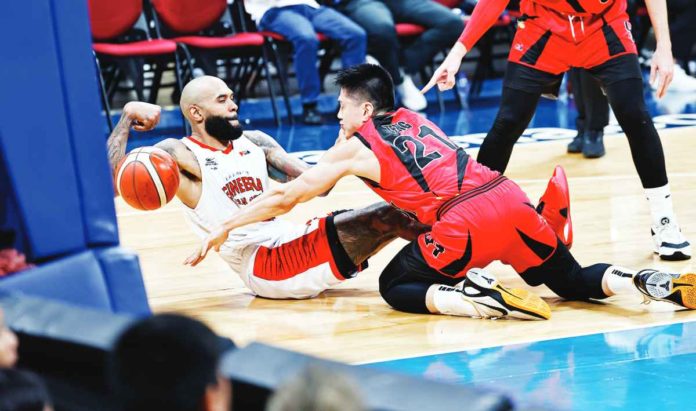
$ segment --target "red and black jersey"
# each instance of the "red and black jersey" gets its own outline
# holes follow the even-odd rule
[[[600,29],[608,22],[612,22],[618,18],[626,18],[626,12],[627,0],[520,0],[520,11],[523,15],[519,20],[518,28],[524,29],[525,25],[533,25],[543,30],[560,36],[570,41],[578,41]],[[485,33],[490,29],[508,4],[510,0],[479,0],[459,39],[459,40],[469,51],[481,37]]]
[[[395,112],[375,117],[363,125],[354,135],[373,151],[379,162],[381,181],[377,182],[365,181],[378,195],[395,206],[416,216],[418,220],[426,224],[433,224],[436,219],[436,213],[442,204],[460,194],[474,189],[499,176],[498,172],[493,171],[471,159],[464,150],[453,142],[433,123],[413,112],[405,109],[400,109]]]

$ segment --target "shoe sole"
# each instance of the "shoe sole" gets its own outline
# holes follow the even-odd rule
[[[606,153],[605,152],[596,154],[595,153],[589,154],[583,153],[584,158],[591,159],[597,159],[603,157]]]
[[[517,312],[523,314],[523,317],[516,317],[519,318],[541,320],[547,320],[551,318],[551,310],[549,306],[545,301],[535,294],[525,289],[511,288],[509,289],[496,284],[493,288],[498,291],[505,302],[508,306],[513,307],[514,311],[507,315],[514,317]]]
[[[672,293],[668,298],[675,296],[678,292],[681,301],[681,305],[689,309],[696,309],[696,274],[692,273],[683,274],[672,281]]]
[[[675,251],[671,253],[673,254],[665,254],[658,252],[655,253],[659,255],[659,256],[661,260],[670,261],[682,261],[691,259],[691,255],[685,253],[681,251]]]

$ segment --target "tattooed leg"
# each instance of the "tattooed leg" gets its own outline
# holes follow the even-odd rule
[[[387,203],[381,202],[361,209],[344,212],[335,216],[334,221],[340,242],[351,259],[357,266],[396,238],[400,237],[410,241],[416,239],[419,234],[430,230],[430,226],[419,223]]]

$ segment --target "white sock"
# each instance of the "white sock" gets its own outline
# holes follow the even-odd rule
[[[434,284],[430,286],[426,295],[426,306],[431,313],[435,313],[462,316],[480,316],[479,312],[475,309],[472,303],[462,297],[461,290],[450,286],[439,284]]]
[[[672,223],[676,224],[676,217],[674,213],[669,184],[663,185],[665,186],[655,188],[645,189],[645,193],[649,203],[651,215],[652,223],[655,227]]]
[[[633,278],[637,272],[637,271],[618,266],[611,265],[613,266],[608,267],[603,276],[602,281],[602,287],[603,291],[608,297],[616,294],[632,294],[639,293],[633,282]]]

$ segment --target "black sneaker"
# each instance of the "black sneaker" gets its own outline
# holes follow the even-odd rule
[[[661,301],[665,301],[690,309],[696,309],[696,274],[691,273],[681,274],[673,274],[650,269],[644,269],[637,273],[633,279],[636,288],[643,294],[646,304],[652,300]]]
[[[583,146],[584,132],[582,131],[578,131],[577,135],[574,137],[572,141],[568,144],[567,148],[567,152],[570,153],[581,153],[583,150]]]
[[[603,141],[603,131],[592,130],[584,132],[584,135],[582,151],[584,158],[599,158],[605,155],[605,149]]]
[[[314,105],[307,105],[303,107],[302,122],[308,125],[320,125],[324,124],[324,120],[322,116],[318,110],[315,103]]]

